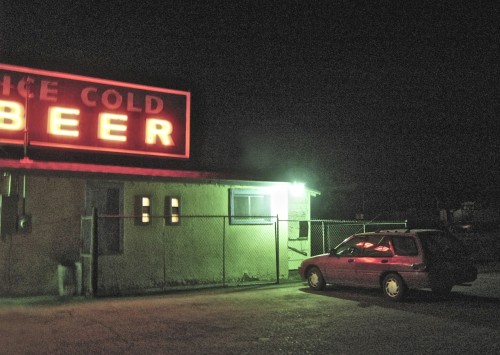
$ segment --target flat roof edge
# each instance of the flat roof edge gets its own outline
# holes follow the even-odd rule
[[[199,171],[147,168],[92,164],[80,163],[58,162],[36,161],[25,158],[20,160],[12,159],[0,159],[0,169],[22,173],[37,172],[80,174],[86,174],[89,176],[105,176],[121,177],[175,180],[189,180],[201,182],[206,181],[218,182],[229,185],[265,186],[278,185],[287,185],[291,183],[280,181],[270,181],[266,180],[242,179],[234,175],[220,173]],[[307,188],[308,193],[314,196],[319,195],[319,191],[313,189]]]
[[[38,171],[61,172],[75,173],[98,174],[108,174],[122,176],[151,177],[164,178],[174,178],[194,179],[196,180],[203,179],[231,180],[235,177],[219,173],[183,170],[161,169],[133,167],[106,165],[60,162],[56,162],[34,161],[26,158],[21,160],[7,159],[0,159],[0,169],[14,170],[19,171]]]

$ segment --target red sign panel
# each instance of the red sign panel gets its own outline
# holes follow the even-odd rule
[[[24,145],[26,141],[32,146],[104,152],[179,158],[189,158],[190,140],[190,93],[186,92],[75,75],[0,64],[0,143]]]

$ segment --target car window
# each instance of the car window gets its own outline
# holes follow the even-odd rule
[[[379,235],[374,235],[372,236],[368,236],[366,241],[363,247],[363,256],[376,257],[388,257],[392,256],[392,252],[390,248],[389,239],[387,236]]]
[[[394,251],[396,255],[405,256],[417,256],[418,254],[418,249],[414,238],[412,237],[399,237],[395,236],[393,237],[392,238],[392,242],[394,247]]]
[[[355,237],[353,238],[348,240],[341,244],[336,248],[335,253],[338,256],[357,256],[361,254],[361,251],[364,243],[365,237]]]
[[[437,255],[446,254],[450,256],[465,253],[465,248],[462,242],[452,235],[448,233],[438,232],[429,232],[425,233],[420,233],[419,236],[425,250],[428,255]]]

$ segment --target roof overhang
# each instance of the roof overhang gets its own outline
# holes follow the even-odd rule
[[[0,170],[13,173],[31,175],[44,174],[62,176],[75,176],[87,178],[123,179],[142,180],[162,180],[175,181],[206,182],[230,185],[249,186],[276,186],[289,187],[292,183],[275,181],[265,181],[242,179],[230,174],[198,171],[165,169],[119,166],[96,164],[90,164],[66,162],[58,162],[36,161],[25,158],[20,160],[12,159],[0,159]],[[317,196],[321,192],[306,187],[306,191],[313,196]]]
[[[107,175],[111,176],[161,178],[182,179],[230,179],[230,176],[217,173],[181,170],[161,169],[133,167],[107,165],[74,163],[64,162],[56,162],[34,161],[26,158],[21,160],[5,159],[0,159],[0,169],[8,171],[14,171],[22,173],[50,172],[54,173],[75,173],[87,175]]]

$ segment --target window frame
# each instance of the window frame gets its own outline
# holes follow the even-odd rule
[[[140,226],[146,226],[152,224],[152,200],[151,195],[140,194],[142,195],[135,195],[134,208],[135,213],[134,214],[134,224]],[[144,199],[148,199],[150,205],[144,205]],[[143,218],[147,217],[146,222]]]
[[[181,223],[182,208],[181,197],[177,195],[175,196],[166,196],[164,206],[164,224],[173,226],[180,225]],[[173,201],[177,199],[178,206],[173,206]],[[174,209],[177,209],[177,213],[174,213]],[[174,220],[175,216],[177,219],[177,221]]]
[[[231,188],[229,191],[229,223],[232,225],[267,225],[272,224],[272,193],[266,189],[252,188]],[[238,209],[235,199],[242,197],[247,197],[249,205],[248,208],[248,214],[242,214],[238,215],[234,212]],[[264,207],[269,213],[252,213],[253,207],[252,201],[256,198],[264,198]]]

